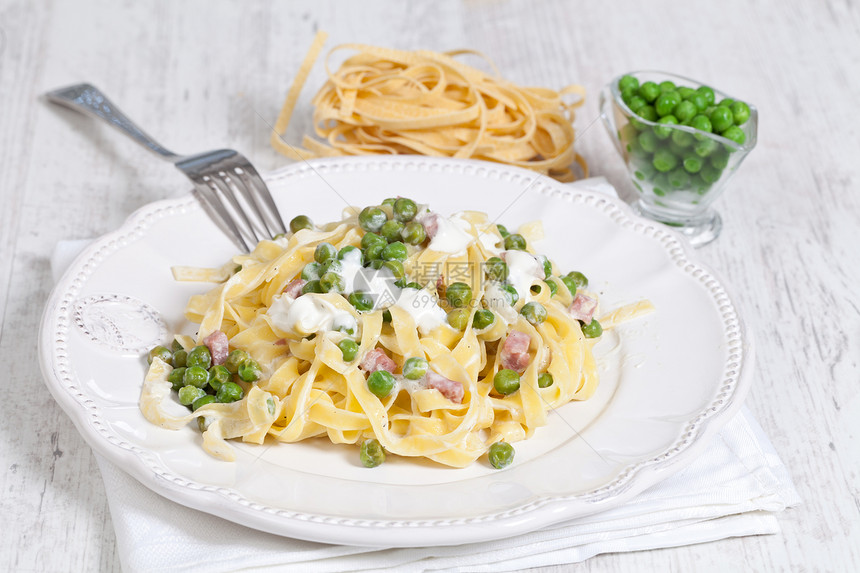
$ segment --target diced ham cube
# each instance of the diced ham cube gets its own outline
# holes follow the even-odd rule
[[[369,373],[379,370],[384,370],[393,373],[397,366],[396,362],[387,355],[382,349],[376,348],[366,353],[360,364],[360,368]]]
[[[501,352],[501,362],[504,368],[510,369],[522,373],[527,367],[531,359],[528,351],[530,343],[530,337],[525,333],[514,330],[508,334],[503,344]]]
[[[229,343],[226,334],[219,330],[216,330],[204,339],[204,344],[209,348],[213,365],[220,365],[224,363],[229,353]]]
[[[591,322],[597,307],[598,301],[595,299],[580,293],[577,293],[568,309],[568,310],[572,317],[587,324]]]
[[[452,380],[429,369],[425,376],[425,381],[427,386],[437,390],[448,399],[455,403],[462,403],[464,395],[464,388],[462,383],[457,381]]]
[[[286,285],[282,292],[289,297],[294,299],[301,295],[302,288],[304,287],[307,281],[300,278],[297,278],[292,281]]]
[[[424,226],[427,238],[432,239],[438,231],[439,221],[439,216],[436,212],[432,212],[421,213],[415,218]]]

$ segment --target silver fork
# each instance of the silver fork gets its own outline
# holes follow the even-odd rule
[[[238,246],[248,252],[261,240],[286,232],[286,228],[267,186],[251,163],[242,155],[234,150],[223,149],[192,155],[177,155],[162,146],[144,132],[119,110],[100,90],[89,84],[80,84],[52,91],[44,95],[48,100],[106,122],[156,155],[171,162],[193,181],[195,194],[214,222],[234,240]]]

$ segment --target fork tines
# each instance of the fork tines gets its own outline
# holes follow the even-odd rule
[[[253,166],[246,160],[241,162],[233,161],[238,155],[224,158],[216,166],[209,156],[211,169],[192,174],[188,165],[176,165],[191,177],[195,184],[196,193],[214,221],[246,252],[250,252],[260,240],[272,238],[278,234],[286,232],[286,228],[268,188]]]

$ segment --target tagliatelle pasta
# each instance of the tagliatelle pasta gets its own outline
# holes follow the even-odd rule
[[[563,181],[574,180],[571,164],[577,163],[586,177],[588,172],[587,163],[575,151],[574,110],[584,102],[584,89],[579,86],[568,86],[558,91],[545,88],[519,86],[496,75],[490,75],[456,60],[454,56],[478,53],[465,50],[441,53],[430,51],[404,51],[357,44],[346,44],[334,48],[329,55],[342,50],[356,51],[335,72],[328,70],[328,80],[313,99],[315,131],[320,140],[305,135],[301,150],[288,144],[282,139],[310,69],[321,51],[326,36],[321,33],[316,38],[303,65],[298,72],[274,127],[271,143],[276,150],[293,159],[348,155],[387,154],[418,154],[439,157],[472,158],[505,163],[531,169]]]
[[[523,234],[511,234],[481,213],[468,211],[445,217],[407,199],[391,199],[381,206],[346,210],[343,220],[315,227],[309,221],[286,237],[260,242],[251,254],[236,256],[220,270],[173,269],[178,279],[220,278],[229,270],[230,276],[206,293],[191,297],[185,316],[199,326],[196,348],[180,337],[172,369],[169,356],[154,357],[142,391],[140,406],[147,420],[173,430],[199,417],[205,450],[229,461],[235,455],[226,440],[295,442],[322,435],[335,444],[365,444],[374,439],[388,455],[428,458],[452,467],[465,467],[500,443],[510,444],[527,438],[546,423],[548,412],[573,400],[589,399],[599,384],[592,347],[601,334],[596,295],[581,288],[585,280],[579,272],[565,275],[547,258],[534,253]],[[209,370],[209,394],[204,380],[189,382],[188,372],[209,350],[213,361],[229,367],[234,353],[250,356],[257,370],[251,382],[245,382],[241,367],[230,370],[241,398],[221,398],[228,379],[213,382],[216,366]],[[645,300],[607,314],[604,328],[653,310]],[[174,413],[170,386],[186,394],[194,412]],[[539,223],[521,226],[530,238],[543,236]],[[185,373],[177,378],[179,351]]]

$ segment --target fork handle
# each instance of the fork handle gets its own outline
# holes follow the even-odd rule
[[[50,101],[106,122],[150,151],[163,158],[174,162],[181,157],[165,148],[148,135],[134,123],[96,87],[88,84],[80,84],[58,89],[47,93],[44,96]]]

